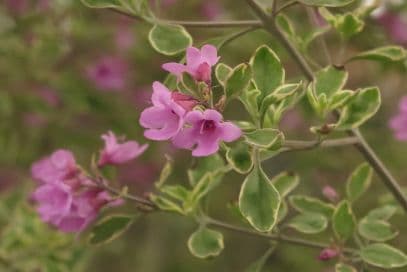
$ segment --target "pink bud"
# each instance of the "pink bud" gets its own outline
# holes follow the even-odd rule
[[[176,91],[171,93],[171,97],[176,103],[182,107],[187,111],[191,111],[198,103],[198,101],[191,96],[178,92],[177,93]]]
[[[338,256],[339,252],[336,249],[332,248],[324,248],[320,253],[318,259],[322,261],[327,261]]]
[[[336,203],[339,199],[339,196],[336,190],[332,187],[328,185],[326,185],[325,187],[324,185],[322,192],[325,197],[332,202]]]

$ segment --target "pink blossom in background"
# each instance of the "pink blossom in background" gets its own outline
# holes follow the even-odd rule
[[[335,203],[339,200],[339,196],[336,190],[332,187],[328,185],[327,185],[323,187],[322,192],[322,193],[326,199],[327,198],[330,201],[334,203]]]
[[[320,253],[318,257],[319,260],[323,261],[327,261],[334,258],[338,256],[339,254],[338,250],[333,248],[324,248]]]
[[[200,11],[202,15],[203,16],[209,20],[213,20],[217,18],[221,15],[223,11],[222,7],[219,3],[218,1],[210,0],[205,0],[207,1],[203,1],[201,7]]]
[[[87,65],[86,72],[88,79],[94,83],[96,87],[102,90],[109,91],[119,91],[123,90],[126,86],[126,82],[128,70],[128,67],[126,62],[120,58],[115,56],[106,56],[98,60],[94,63]]]
[[[157,81],[153,83],[153,93],[151,98],[153,106],[146,109],[141,113],[140,120],[141,126],[147,129],[144,133],[145,137],[152,140],[168,140],[177,134],[181,129],[183,125],[183,118],[185,114],[184,108],[182,107],[173,100],[171,93],[164,85]]]
[[[407,19],[404,19],[400,14],[390,11],[382,9],[378,11],[374,16],[378,23],[382,25],[385,30],[386,34],[395,42],[402,45],[407,45]]]
[[[174,62],[170,63],[163,64],[162,67],[165,70],[179,77],[185,72],[189,73],[192,76],[198,81],[208,82],[207,83],[211,82],[211,78],[212,66],[216,65],[220,57],[218,57],[216,47],[212,45],[204,45],[200,50],[194,47],[189,47],[186,51],[186,65]]]
[[[33,164],[31,170],[33,178],[39,182],[39,185],[31,197],[37,204],[37,210],[42,220],[56,227],[60,230],[66,232],[79,232],[85,229],[96,217],[102,207],[107,206],[121,205],[121,200],[115,200],[105,191],[97,187],[96,184],[85,175],[76,164],[75,159],[71,151],[61,149]]]
[[[394,117],[390,119],[389,124],[390,128],[392,129],[394,133],[394,137],[398,140],[403,141],[407,141],[407,96],[404,96],[400,102],[399,107],[399,111]]]
[[[139,156],[148,148],[148,144],[140,145],[135,141],[119,141],[113,132],[109,131],[108,133],[101,136],[105,143],[105,147],[101,152],[99,161],[98,166],[104,166],[108,164],[116,165],[118,164],[122,164],[134,159]]]
[[[219,112],[210,109],[203,112],[196,110],[188,113],[185,118],[185,123],[189,126],[185,128],[177,135],[173,138],[173,142],[176,147],[189,149],[193,149],[192,155],[197,157],[208,156],[217,152],[221,141],[230,142],[237,140],[241,135],[242,133],[239,127],[230,122],[222,122],[223,117]]]
[[[165,6],[170,6],[176,3],[178,0],[161,0],[162,5]]]
[[[285,130],[297,130],[301,128],[305,128],[306,126],[304,125],[305,123],[303,118],[300,112],[296,109],[292,109],[285,112],[281,120],[280,125],[280,129],[284,131]]]
[[[30,127],[37,128],[41,128],[48,124],[48,120],[45,116],[35,112],[27,112],[29,113],[24,113],[22,117],[23,120],[22,120],[24,124]]]
[[[21,15],[25,13],[29,10],[29,0],[4,0],[5,5],[10,11],[11,12],[17,15]]]
[[[52,89],[48,87],[42,87],[38,90],[38,94],[49,106],[53,107],[57,107],[60,103],[60,99],[55,90]]]

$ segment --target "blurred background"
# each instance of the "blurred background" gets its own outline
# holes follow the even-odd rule
[[[34,210],[29,204],[33,183],[30,177],[30,164],[60,147],[73,150],[81,165],[88,167],[92,154],[96,154],[103,144],[99,136],[109,130],[144,144],[148,142],[138,123],[139,114],[148,105],[153,81],[164,80],[166,73],[159,67],[165,62],[178,61],[182,56],[172,58],[161,56],[152,49],[147,38],[150,25],[107,10],[89,9],[76,0],[1,0],[0,8],[0,271],[62,271],[173,272],[242,271],[266,251],[269,243],[261,239],[225,232],[225,250],[219,257],[211,260],[198,260],[188,252],[186,241],[196,227],[193,221],[174,215],[156,213],[141,217],[123,237],[111,243],[96,248],[86,245],[86,235],[73,236],[59,233],[40,222]],[[397,140],[387,122],[398,112],[398,103],[407,92],[406,63],[390,64],[355,62],[347,66],[350,74],[348,89],[374,85],[378,85],[382,92],[383,103],[379,113],[362,128],[368,140],[403,186],[407,186],[407,142]],[[295,170],[301,177],[301,183],[297,192],[322,197],[322,188],[329,184],[343,196],[346,177],[363,159],[352,146],[285,154],[272,159],[265,164],[268,175],[274,175],[284,170]],[[385,6],[368,18],[364,31],[350,40],[344,49],[337,35],[332,31],[326,34],[329,50],[333,60],[337,63],[356,52],[387,44],[407,45],[407,4],[403,1],[388,1]],[[150,149],[138,159],[116,170],[114,174],[119,185],[127,185],[133,193],[142,195],[150,191],[165,162],[164,153],[174,157],[176,170],[170,182],[187,183],[186,167],[193,163],[188,152],[174,150],[168,142],[150,142]],[[161,18],[189,20],[220,20],[253,18],[244,1],[228,0],[151,0],[152,10]],[[220,52],[221,61],[232,66],[247,60],[260,44],[268,44],[281,56],[289,79],[299,77],[300,72],[279,43],[263,31],[254,31],[225,46]],[[286,245],[282,245],[270,259],[265,271],[281,272],[296,271],[332,271],[335,262],[322,262],[318,260],[318,251]],[[244,177],[231,172],[211,197],[210,215],[231,222],[240,222],[228,208],[237,201],[240,185]],[[289,139],[314,139],[308,128],[318,124],[305,99],[294,109],[286,113],[279,127]],[[356,216],[363,216],[368,209],[391,198],[376,176],[369,192],[357,205]],[[196,45],[229,33],[228,29],[195,29],[190,29]],[[293,7],[289,13],[300,33],[311,27],[307,13],[302,7]],[[227,111],[226,118],[231,120],[243,118],[240,105],[236,104]],[[310,49],[312,57],[324,64],[323,55],[316,42]],[[401,231],[407,229],[407,222],[399,215],[392,220]],[[402,232],[395,243],[406,251],[407,234]],[[329,234],[311,238],[326,241]],[[131,210],[131,204],[122,208]],[[271,1],[261,0],[266,5]]]

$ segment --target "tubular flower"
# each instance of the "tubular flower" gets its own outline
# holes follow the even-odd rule
[[[212,67],[218,62],[219,58],[217,54],[217,49],[212,45],[204,45],[200,50],[194,47],[189,47],[186,51],[186,64],[174,63],[167,63],[162,66],[163,69],[175,75],[179,78],[185,72],[189,73],[195,80],[204,82],[209,83],[211,82],[211,75]]]
[[[122,164],[134,159],[140,155],[148,148],[147,144],[140,146],[138,142],[134,141],[126,141],[122,143],[119,142],[116,136],[113,132],[109,131],[108,133],[101,136],[105,143],[104,149],[101,152],[101,153],[98,165],[103,166],[109,164],[115,165],[118,164]]]
[[[185,114],[185,109],[174,100],[170,91],[164,85],[159,82],[153,82],[153,93],[151,98],[153,106],[146,109],[141,113],[140,122],[141,126],[147,129],[144,134],[146,138],[153,140],[167,140],[178,134],[183,125],[183,118]]]
[[[214,110],[209,109],[203,112],[196,110],[188,113],[185,118],[185,122],[188,126],[183,129],[178,135],[173,138],[173,142],[176,147],[189,149],[193,149],[192,155],[197,157],[208,156],[217,152],[221,141],[230,142],[234,141],[240,137],[242,133],[240,129],[237,126],[230,122],[222,122],[223,117],[220,113]]]

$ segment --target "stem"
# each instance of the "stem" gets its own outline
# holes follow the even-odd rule
[[[407,198],[403,193],[398,183],[384,164],[378,157],[366,141],[358,129],[354,129],[346,132],[350,135],[358,138],[359,142],[354,144],[357,149],[364,157],[367,162],[372,166],[375,171],[381,178],[385,185],[393,194],[405,211],[407,211]],[[298,64],[306,78],[310,81],[315,77],[312,70],[307,63],[304,58],[279,29],[276,25],[273,17],[268,16],[260,6],[253,0],[245,0],[247,3],[261,20],[265,29],[269,32],[277,37],[293,58]]]
[[[290,140],[286,140],[283,145],[283,146],[294,150],[299,149],[311,149],[317,147],[336,147],[340,146],[358,144],[360,140],[356,137],[347,137],[345,138],[336,139],[321,141],[316,140],[314,141],[304,141]]]
[[[236,226],[226,223],[213,219],[209,218],[207,223],[211,226],[228,230],[235,232],[242,233],[253,236],[265,238],[278,242],[283,242],[295,245],[299,245],[304,247],[308,247],[318,249],[323,249],[331,246],[329,244],[316,242],[287,236],[285,235],[277,235],[257,232],[244,228]],[[345,248],[342,250],[346,253],[352,253],[356,250],[349,248]]]
[[[192,21],[174,20],[156,19],[150,18],[149,20],[155,23],[170,24],[181,25],[185,27],[208,28],[226,28],[249,27],[261,27],[262,25],[261,21],[255,20],[249,20],[227,21]],[[131,18],[142,21],[147,19],[141,17],[141,16],[130,13],[129,12],[113,8],[109,8],[112,11]]]
[[[281,12],[287,8],[296,4],[298,4],[298,1],[294,0],[293,1],[289,1],[285,3],[275,10],[274,15],[278,15]]]

